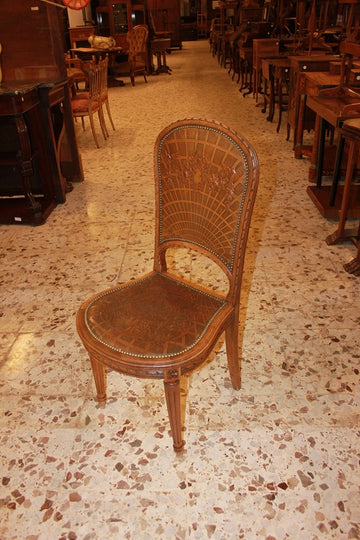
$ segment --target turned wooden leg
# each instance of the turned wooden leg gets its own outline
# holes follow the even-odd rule
[[[238,354],[238,315],[235,313],[232,318],[232,319],[225,332],[227,357],[228,365],[231,381],[233,388],[237,390],[241,388],[241,367]]]
[[[97,392],[97,401],[101,404],[105,404],[107,399],[106,392],[106,371],[105,366],[94,358],[90,357],[92,369],[93,374]]]
[[[165,376],[164,384],[167,407],[173,440],[173,445],[175,452],[182,452],[185,443],[182,438],[181,408],[180,399],[180,376],[178,370],[175,369],[170,371],[170,373]]]

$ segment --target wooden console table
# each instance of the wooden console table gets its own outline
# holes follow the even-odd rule
[[[171,68],[167,65],[166,60],[166,51],[170,48],[171,44],[171,38],[153,38],[150,43],[151,56],[155,56],[157,60],[157,67],[155,70],[152,65],[152,74],[166,73],[171,74]]]
[[[43,223],[57,204],[65,202],[67,193],[71,188],[71,181],[83,181],[81,161],[77,151],[72,118],[67,115],[69,94],[67,80],[62,82],[45,84],[18,82],[0,84],[0,223],[25,223],[38,225]]]
[[[340,81],[340,75],[326,72],[312,72],[308,73],[305,73],[300,77],[299,86],[300,97],[297,120],[295,128],[294,139],[294,150],[296,158],[300,158],[304,155],[310,157],[311,155],[311,146],[304,146],[303,141],[303,136],[305,123],[307,102],[307,98],[318,96],[321,89],[335,87],[339,85]]]
[[[339,59],[338,55],[312,53],[288,57],[291,65],[290,74],[290,90],[288,110],[288,132],[287,137],[289,140],[290,134],[290,130],[293,129],[294,135],[294,150],[295,148],[295,134],[297,130],[301,97],[304,93],[303,88],[305,74],[312,72],[329,71],[329,63]],[[304,129],[312,129],[314,126],[314,118],[311,114],[309,118],[305,117],[304,124]],[[302,157],[297,155],[295,152],[295,157]]]
[[[308,186],[307,191],[308,194],[323,216],[327,218],[338,218],[342,202],[343,188],[339,187],[336,197],[332,199],[331,195],[332,191],[332,185],[322,185],[322,177],[324,170],[325,136],[325,131],[327,123],[335,128],[339,128],[345,120],[359,116],[359,112],[353,107],[359,103],[360,106],[359,98],[344,94],[343,96],[333,97],[326,97],[318,96],[308,98],[307,103],[308,107],[316,114],[315,131],[312,150],[311,165],[309,172],[309,180],[312,182],[316,181],[316,185]],[[348,209],[348,217],[360,217],[360,193],[359,186],[354,186],[354,195],[352,198],[352,202]],[[326,174],[332,175],[334,171],[335,163],[327,166]],[[336,153],[334,148],[332,154],[334,158]]]

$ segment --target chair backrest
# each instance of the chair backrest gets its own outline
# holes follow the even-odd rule
[[[95,63],[97,62],[93,61],[89,63],[87,70],[89,79],[89,97],[90,101],[100,102],[101,100],[102,83],[102,79],[104,71],[104,65],[100,63]],[[106,71],[107,73],[107,66]]]
[[[137,58],[141,57],[145,58],[147,50],[148,28],[146,25],[136,25],[128,32],[126,38],[129,45],[129,60],[133,60]]]
[[[251,216],[258,184],[258,159],[255,151],[248,141],[230,129],[214,121],[186,119],[171,124],[160,133],[155,144],[154,162],[156,185],[156,234],[154,267],[158,272],[166,269],[165,251],[171,247],[186,247],[199,251],[215,262],[225,273],[230,283],[226,298],[233,303],[237,301]]]
[[[107,54],[104,58],[100,59],[99,58],[98,64],[100,68],[100,77],[101,89],[100,87],[101,97],[104,102],[107,99],[108,95],[108,65],[109,59]]]

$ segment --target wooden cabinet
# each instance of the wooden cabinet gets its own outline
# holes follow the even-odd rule
[[[116,46],[126,49],[127,47],[126,35],[128,30],[132,28],[132,6],[130,0],[119,2],[114,2],[114,0],[100,0],[100,4],[96,9],[97,25],[98,35],[111,36],[116,40]]]
[[[71,49],[72,48],[89,46],[88,39],[92,35],[97,35],[97,26],[82,26],[80,27],[69,28],[69,35]]]
[[[64,202],[71,182],[83,180],[83,173],[75,135],[64,56],[66,24],[63,15],[63,10],[38,0],[18,0],[13,3],[2,3],[0,22],[2,78],[0,86],[0,223],[43,223],[56,204]]]
[[[27,223],[40,224],[44,222],[46,218],[57,203],[65,201],[65,186],[60,175],[57,175],[57,182],[53,181],[50,159],[47,154],[47,143],[42,123],[40,96],[38,92],[38,84],[17,84],[1,85],[0,94],[0,223]]]
[[[155,32],[161,33],[163,32],[170,33],[171,47],[177,47],[181,48],[182,44],[181,39],[180,22],[181,24],[180,15],[180,0],[148,0],[147,6],[153,20]]]

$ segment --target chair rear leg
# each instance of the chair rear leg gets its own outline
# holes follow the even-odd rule
[[[228,326],[225,331],[225,335],[227,358],[228,365],[231,381],[233,388],[237,390],[241,388],[241,367],[238,352],[238,315],[234,314]]]
[[[105,141],[109,136],[107,129],[103,112],[102,106],[101,106],[98,111],[98,113],[99,121],[102,132]]]
[[[181,409],[180,392],[180,378],[177,369],[171,371],[170,376],[166,376],[164,382],[165,393],[169,419],[173,438],[173,447],[176,452],[182,452],[185,443],[182,437]]]
[[[95,128],[93,117],[93,116],[91,113],[89,116],[91,128],[94,140],[97,147],[98,148],[101,146],[99,145],[96,133]]]
[[[108,99],[105,103],[108,116],[113,130],[115,130],[115,128],[111,114],[110,109],[110,108],[109,104]]]

